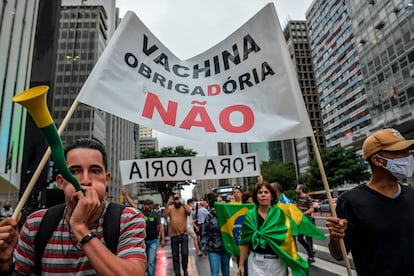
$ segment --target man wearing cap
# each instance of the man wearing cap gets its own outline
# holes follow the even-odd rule
[[[145,199],[143,203],[143,207],[142,211],[146,222],[146,236],[145,241],[146,247],[147,263],[146,276],[154,276],[156,268],[156,260],[158,244],[158,238],[161,233],[161,247],[165,247],[165,233],[164,226],[161,222],[159,214],[153,211],[153,201],[149,199]],[[135,208],[138,208],[124,187],[121,191],[124,196],[130,205]]]
[[[339,245],[339,238],[343,238],[348,252],[352,252],[354,264],[358,275],[412,275],[412,262],[414,258],[414,189],[400,184],[399,181],[413,176],[414,168],[414,159],[409,150],[414,147],[414,140],[406,140],[397,130],[388,128],[381,130],[367,137],[362,146],[363,158],[368,161],[372,172],[372,176],[369,182],[358,186],[342,194],[337,201],[336,210],[338,218],[330,217],[326,223],[330,233],[329,248],[332,256],[338,260],[343,260]]]
[[[156,260],[158,244],[158,239],[160,233],[161,235],[161,247],[165,247],[165,236],[164,225],[161,223],[159,214],[153,211],[153,201],[149,199],[145,199],[143,205],[143,212],[146,223],[146,238],[145,238],[147,258],[147,276],[154,276],[156,268]]]

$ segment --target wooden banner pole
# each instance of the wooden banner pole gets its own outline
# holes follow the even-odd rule
[[[337,217],[337,214],[334,206],[332,202],[332,198],[328,182],[319,150],[316,140],[314,135],[312,135],[311,138],[314,151],[320,172],[322,180],[329,204],[330,209],[333,217]],[[342,255],[344,260],[348,275],[348,276],[352,276],[352,272],[349,260],[347,254],[345,244],[342,238],[340,238],[339,241],[340,246]]]

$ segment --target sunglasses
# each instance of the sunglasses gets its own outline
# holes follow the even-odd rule
[[[174,197],[174,200],[179,200],[181,198],[177,197]]]

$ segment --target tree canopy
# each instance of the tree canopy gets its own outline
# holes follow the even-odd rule
[[[150,148],[143,152],[142,157],[143,159],[150,158],[156,158],[179,157],[194,156],[198,153],[191,149],[187,149],[182,146],[177,146],[175,147],[164,147],[159,151],[155,150],[155,148]],[[177,186],[181,187],[183,185],[188,185],[188,182],[166,181],[156,181],[150,182],[145,183],[146,187],[150,188],[159,192],[162,198],[163,206],[167,202],[169,197],[174,194],[174,190]]]
[[[342,148],[334,148],[330,149],[321,149],[320,153],[330,188],[333,188],[348,183],[359,183],[368,179],[370,175],[367,170],[367,166],[362,158],[353,151]],[[318,190],[323,189],[323,184],[318,165],[316,160],[311,160],[307,178],[307,186],[312,190]]]
[[[278,182],[282,184],[285,190],[291,190],[296,188],[296,177],[295,168],[294,164],[290,163],[278,163],[271,161],[265,161],[260,165],[261,169],[262,178],[270,183],[273,182]]]

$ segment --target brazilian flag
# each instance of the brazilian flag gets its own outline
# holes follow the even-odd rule
[[[244,217],[248,210],[254,207],[256,205],[251,203],[247,204],[232,204],[217,202],[215,202],[215,208],[221,232],[224,245],[228,254],[236,256],[240,255],[239,249],[240,237],[240,233]]]
[[[228,254],[233,255],[239,255],[240,234],[244,218],[247,212],[251,209],[255,207],[255,204],[229,204],[216,202],[215,206],[224,245]],[[286,204],[278,203],[276,208],[279,208],[282,212],[284,216],[280,216],[280,221],[286,228],[289,223],[289,229],[291,229],[286,237],[286,240],[281,248],[284,252],[295,260],[306,266],[306,265],[298,254],[292,237],[299,235],[311,236],[317,239],[325,239],[324,234],[293,204]]]

